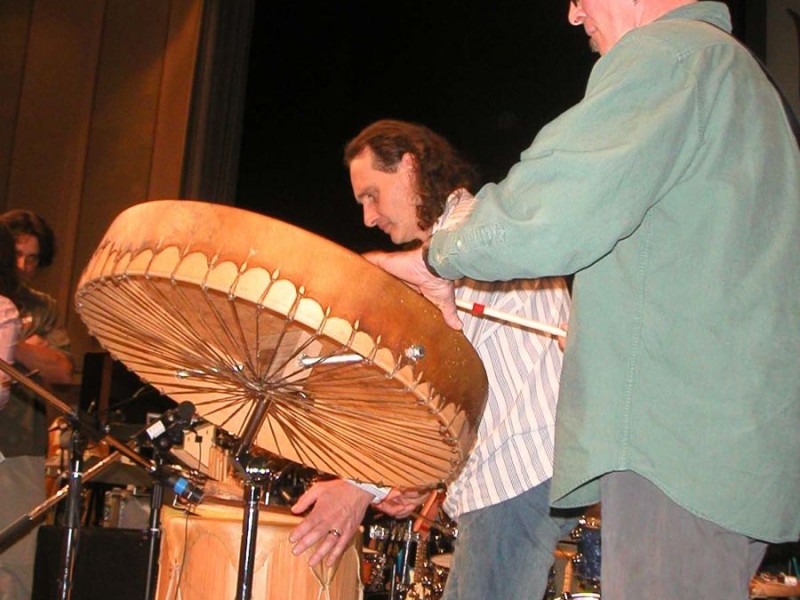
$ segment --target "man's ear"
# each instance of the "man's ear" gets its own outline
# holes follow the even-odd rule
[[[414,156],[409,152],[403,154],[400,162],[402,169],[406,172],[413,175],[416,171],[416,161]]]

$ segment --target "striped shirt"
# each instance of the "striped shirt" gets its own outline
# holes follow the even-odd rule
[[[489,383],[488,398],[473,448],[457,478],[449,485],[444,509],[456,520],[461,514],[490,506],[519,495],[552,477],[555,420],[562,355],[555,338],[493,319],[462,314],[465,334],[474,346],[484,365]],[[524,318],[555,325],[569,321],[569,297],[565,281],[561,277],[535,280],[517,280],[506,282],[480,282],[464,279],[457,282],[456,297]],[[459,208],[471,209],[471,197],[461,190],[448,199],[448,209],[439,221],[449,227],[460,218]]]

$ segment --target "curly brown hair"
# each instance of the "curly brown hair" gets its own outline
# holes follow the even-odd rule
[[[14,238],[9,228],[0,221],[0,295],[7,297],[17,304],[20,285],[16,264],[16,251]]]
[[[428,230],[443,213],[448,196],[455,190],[462,188],[474,193],[478,180],[477,169],[462,157],[446,139],[424,126],[409,122],[385,119],[372,123],[346,144],[344,152],[344,161],[346,168],[368,146],[375,155],[374,168],[384,172],[395,173],[404,154],[409,153],[414,159],[417,191],[421,200],[417,210],[418,227],[423,230]]]
[[[27,234],[37,238],[39,245],[39,256],[38,267],[43,268],[52,264],[55,251],[55,238],[52,229],[45,219],[36,213],[26,209],[12,209],[0,215],[0,222],[7,226],[15,241],[20,234]]]

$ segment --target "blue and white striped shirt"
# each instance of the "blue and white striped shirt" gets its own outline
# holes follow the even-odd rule
[[[493,505],[516,496],[552,477],[555,420],[562,355],[555,338],[489,318],[468,315],[463,318],[465,334],[472,343],[484,364],[489,384],[488,400],[479,426],[475,444],[457,478],[448,488],[445,511],[456,520],[460,514]],[[563,278],[546,279],[489,283],[461,280],[456,292],[457,297],[524,318],[556,325],[569,320],[569,295]]]
[[[556,407],[562,363],[562,353],[554,337],[487,317],[468,314],[463,317],[464,333],[474,346],[484,365],[489,383],[488,398],[473,448],[457,478],[449,485],[444,509],[456,520],[461,514],[490,506],[519,495],[552,477]],[[456,297],[471,303],[476,303],[516,316],[557,326],[568,321],[570,300],[565,281],[561,277],[535,280],[517,280],[505,282],[480,282],[464,279],[457,282]],[[449,227],[468,217],[472,209],[473,197],[464,190],[458,190],[448,200],[445,213],[434,228]]]

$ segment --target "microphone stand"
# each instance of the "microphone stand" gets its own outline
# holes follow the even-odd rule
[[[70,462],[66,516],[66,526],[62,542],[61,556],[62,556],[61,570],[58,582],[58,597],[62,600],[70,600],[72,592],[72,584],[79,541],[81,522],[81,509],[83,490],[83,457],[86,446],[86,440],[78,426],[72,430],[70,449]]]
[[[148,552],[145,600],[151,600],[155,598],[157,584],[158,564],[160,553],[161,531],[160,513],[163,501],[164,487],[161,481],[155,479],[151,491],[149,522],[148,527]],[[156,449],[155,458],[157,468],[162,469],[164,462],[163,456]]]

